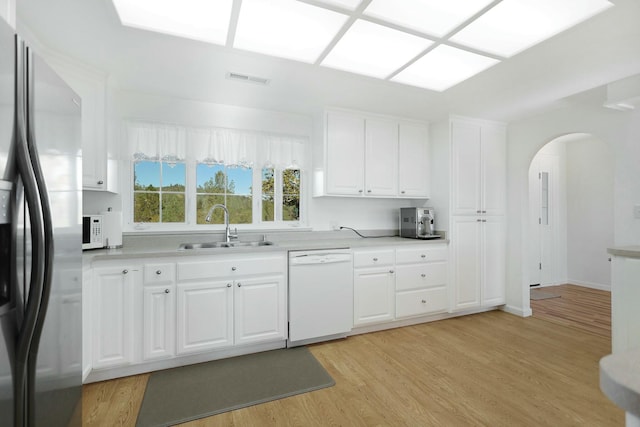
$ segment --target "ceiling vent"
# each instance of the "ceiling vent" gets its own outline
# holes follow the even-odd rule
[[[226,78],[231,80],[240,81],[257,84],[262,85],[267,85],[270,83],[270,79],[254,76],[231,72],[226,73]]]

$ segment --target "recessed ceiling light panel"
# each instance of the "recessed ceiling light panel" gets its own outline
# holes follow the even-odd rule
[[[496,64],[499,60],[480,55],[445,45],[440,45],[396,75],[390,80],[437,91],[443,91],[456,84],[467,79]]]
[[[366,21],[358,20],[350,28],[322,62],[322,65],[379,78],[385,78],[430,46],[433,42],[429,40]]]
[[[113,0],[116,10],[123,25],[218,44],[225,44],[229,25],[233,0],[182,0],[178,2],[171,0]]]
[[[342,7],[349,10],[354,10],[359,6],[362,1],[363,0],[317,0],[319,1],[326,4],[331,5]]]
[[[607,0],[504,0],[486,13],[470,24],[452,37],[452,41],[486,52],[506,57],[510,57],[577,24],[614,5]]]
[[[310,63],[314,63],[346,21],[348,16],[336,12],[293,0],[243,0],[235,36],[234,47],[274,56],[287,58]]]
[[[439,37],[443,36],[488,5],[493,0],[405,0],[401,1],[393,0],[373,0],[365,9],[364,14],[379,19]]]

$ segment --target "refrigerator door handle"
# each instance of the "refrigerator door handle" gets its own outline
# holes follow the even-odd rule
[[[45,232],[45,222],[37,176],[34,170],[34,164],[38,166],[37,161],[32,160],[27,137],[27,106],[21,101],[25,97],[17,96],[15,132],[17,136],[16,141],[16,153],[17,169],[23,185],[25,201],[28,207],[31,232],[31,273],[28,296],[23,322],[18,335],[16,350],[14,383],[15,399],[15,425],[20,426],[34,424],[33,418],[29,419],[28,412],[31,412],[29,401],[29,383],[34,381],[29,377],[30,357],[33,349],[37,350],[41,318],[44,314],[42,309],[43,291],[45,283],[45,247],[46,243]],[[16,90],[21,96],[26,90],[26,71],[19,64],[16,75]],[[17,47],[18,64],[23,63],[21,59],[26,55],[24,44],[20,41]]]

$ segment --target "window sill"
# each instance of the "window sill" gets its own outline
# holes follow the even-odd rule
[[[225,230],[224,226],[217,224],[215,225],[202,225],[194,226],[190,225],[176,226],[167,226],[147,225],[147,228],[136,228],[130,225],[123,230],[123,236],[157,235],[214,234],[223,234]],[[292,225],[245,225],[237,228],[239,234],[261,233],[261,234],[273,232],[304,232],[313,231],[310,226],[300,224]],[[230,223],[230,228],[235,231],[236,225]]]

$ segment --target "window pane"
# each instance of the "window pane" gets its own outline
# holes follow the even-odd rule
[[[220,208],[216,208],[212,214],[211,222],[209,223],[205,221],[208,211],[216,204],[225,204],[225,197],[221,195],[197,195],[196,201],[197,207],[196,205],[197,224],[220,224],[224,224],[224,210]]]
[[[140,193],[136,192],[134,195],[134,222],[159,222],[160,218],[159,205],[160,198],[159,197],[159,193]]]
[[[291,195],[283,195],[283,221],[299,221],[299,209],[300,201],[299,196]]]
[[[248,224],[252,223],[252,196],[232,195],[228,195],[226,199],[230,217],[229,222],[235,224]]]
[[[196,173],[197,193],[208,193],[223,194],[225,193],[226,183],[224,167],[223,165],[212,165],[214,166],[198,163],[196,169]]]
[[[153,161],[140,161],[134,163],[134,190],[138,190],[155,191],[159,190],[160,184],[160,163]]]
[[[300,193],[300,171],[296,169],[288,169],[283,171],[283,212],[282,217],[283,221],[299,221]]]
[[[262,200],[262,221],[274,221],[275,217],[274,216],[274,197],[271,195],[263,195]]]
[[[274,168],[262,168],[262,195],[273,195],[275,190],[274,173]]]
[[[253,171],[251,168],[231,167],[227,167],[226,171],[227,175],[227,191],[232,194],[247,195],[252,195],[252,183]]]
[[[179,194],[163,193],[162,198],[162,223],[173,222],[185,223],[185,198],[184,194]]]
[[[184,192],[186,187],[185,182],[186,178],[185,169],[185,163],[179,163],[169,164],[163,161],[162,166],[162,191]]]

